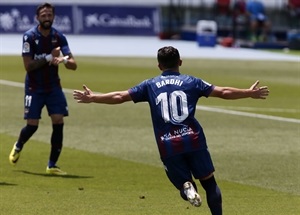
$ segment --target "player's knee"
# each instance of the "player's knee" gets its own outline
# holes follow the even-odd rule
[[[37,131],[38,127],[37,125],[31,125],[27,124],[25,128],[26,132],[29,136],[31,136]]]
[[[63,115],[59,114],[52,114],[51,116],[52,124],[54,125],[63,124],[64,122]]]

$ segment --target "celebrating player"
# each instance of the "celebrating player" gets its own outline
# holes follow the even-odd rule
[[[193,178],[199,179],[202,186],[206,192],[207,202],[212,214],[217,215],[222,215],[222,202],[221,193],[213,174],[215,170],[213,164],[207,145],[205,136],[202,128],[198,121],[194,118],[197,102],[200,97],[217,97],[225,99],[239,99],[244,98],[265,99],[269,93],[268,86],[258,87],[259,81],[257,81],[248,89],[242,89],[230,87],[222,87],[213,85],[199,78],[179,73],[179,66],[183,65],[178,51],[175,47],[167,46],[159,49],[157,54],[158,66],[162,73],[158,76],[144,81],[128,90],[111,92],[103,94],[97,94],[92,92],[87,86],[83,85],[84,91],[74,90],[73,95],[74,99],[79,103],[91,103],[118,104],[125,102],[132,101],[135,103],[142,102],[149,102],[154,132],[161,159],[165,167],[166,174],[171,182],[180,192],[182,198],[189,201],[194,206],[199,207],[202,202]]]
[[[23,48],[22,53],[23,61],[26,72],[24,106],[24,117],[27,121],[26,127],[22,128],[17,142],[15,143],[9,156],[9,160],[12,165],[15,165],[19,159],[24,145],[35,132],[38,129],[39,121],[43,107],[46,106],[52,122],[51,150],[48,164],[46,168],[46,173],[56,175],[66,175],[67,173],[61,170],[56,164],[59,158],[62,149],[63,141],[63,136],[64,116],[68,116],[68,111],[67,102],[61,86],[60,79],[58,72],[58,66],[62,63],[67,69],[76,70],[77,66],[69,47],[66,37],[52,26],[55,15],[55,7],[48,3],[45,3],[37,7],[36,16],[39,24],[26,32],[23,36]],[[62,51],[63,56],[59,56]]]

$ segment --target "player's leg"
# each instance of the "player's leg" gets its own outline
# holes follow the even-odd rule
[[[200,180],[200,182],[202,186],[206,192],[207,202],[212,214],[213,215],[222,215],[222,197],[220,189],[216,183],[214,175],[213,174],[206,178],[204,179],[206,180]]]
[[[257,36],[258,22],[256,18],[257,17],[252,16],[250,22],[250,39],[252,42],[256,42],[257,40]]]
[[[35,94],[33,94],[29,93],[25,95],[24,100],[24,119],[28,120],[27,121],[27,124],[21,130],[18,139],[15,143],[13,147],[9,156],[9,160],[12,165],[15,165],[19,159],[20,155],[20,153],[22,150],[24,145],[31,137],[34,134],[38,128],[39,122],[40,117],[41,119],[41,113],[44,103],[42,96]]]
[[[39,121],[38,119],[27,119],[27,124],[22,128],[20,132],[19,137],[16,143],[16,148],[20,151],[22,150],[24,145],[31,137],[37,130],[38,129]]]
[[[56,164],[59,158],[63,145],[63,128],[64,126],[63,115],[59,114],[53,114],[51,115],[52,125],[51,144],[51,148],[49,160],[48,165],[48,167],[52,167],[57,165]]]
[[[193,206],[199,207],[201,205],[202,201],[200,196],[197,192],[197,187],[192,177],[191,172],[187,163],[184,155],[177,155],[164,160],[163,161],[165,168],[166,173],[168,177],[171,182],[180,192],[181,197],[185,200],[190,202]]]
[[[271,24],[269,20],[267,19],[265,20],[263,20],[265,21],[261,23],[261,30],[262,28],[261,32],[262,30],[261,39],[263,41],[269,41],[267,40],[272,39],[271,30],[270,31],[271,27]]]
[[[222,213],[222,201],[221,192],[217,184],[213,175],[214,169],[213,163],[209,152],[207,149],[203,149],[195,152],[190,153],[190,155],[188,156],[192,171],[193,176],[198,179],[199,179],[202,186],[206,192],[207,202],[212,214],[213,215],[221,215]]]
[[[48,114],[50,115],[52,123],[52,131],[51,138],[50,143],[51,141],[51,147],[49,159],[47,167],[46,172],[50,174],[63,175],[67,174],[58,168],[56,164],[60,156],[63,145],[63,133],[64,121],[63,117],[68,115],[68,111],[66,99],[62,91],[56,91],[50,94],[47,100],[47,106]]]

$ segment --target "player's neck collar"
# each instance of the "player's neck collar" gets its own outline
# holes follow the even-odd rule
[[[164,76],[171,75],[179,75],[180,74],[179,71],[171,70],[166,70],[162,72],[163,77]]]

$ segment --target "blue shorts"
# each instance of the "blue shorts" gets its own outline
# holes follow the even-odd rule
[[[262,23],[267,21],[267,16],[261,13],[257,14],[253,14],[251,15],[251,19],[252,21],[256,21]]]
[[[26,92],[24,99],[24,119],[41,119],[41,115],[43,107],[46,106],[48,113],[49,116],[53,114],[61,114],[65,116],[68,116],[68,108],[66,98],[62,90],[60,88],[49,93]]]
[[[213,163],[208,149],[203,149],[197,151],[186,153],[181,154],[167,158],[167,159],[163,160],[163,165],[164,163],[166,173],[169,179],[176,188],[180,190],[186,181],[193,181],[193,177],[196,179],[201,179],[206,177],[215,171]]]

